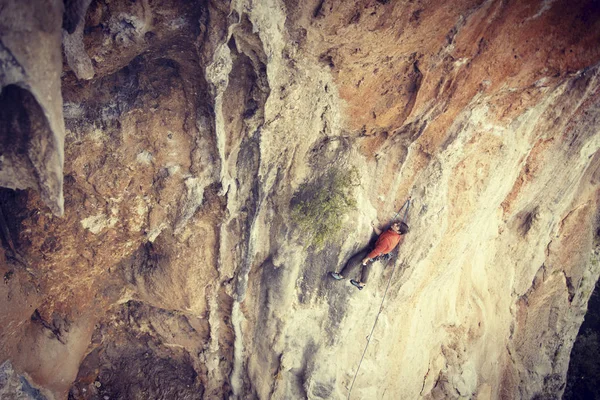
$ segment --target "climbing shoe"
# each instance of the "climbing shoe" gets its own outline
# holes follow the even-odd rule
[[[332,272],[330,273],[333,278],[337,280],[339,280],[343,279],[343,276],[336,272]]]
[[[361,290],[365,287],[358,282],[352,279],[351,281],[350,279],[350,283],[356,287],[357,287],[358,290]]]

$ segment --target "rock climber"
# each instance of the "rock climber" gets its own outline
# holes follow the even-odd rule
[[[331,272],[331,276],[337,280],[341,280],[355,269],[356,266],[361,265],[361,272],[359,280],[350,279],[350,283],[360,290],[362,290],[367,282],[372,263],[384,256],[389,255],[403,240],[405,235],[409,230],[408,224],[401,222],[393,222],[388,230],[382,233],[375,228],[376,233],[380,234],[373,248],[370,252],[364,250],[354,255],[346,264],[340,272]]]

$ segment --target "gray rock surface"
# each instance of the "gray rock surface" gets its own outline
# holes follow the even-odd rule
[[[47,398],[37,389],[32,386],[26,378],[16,373],[13,368],[11,362],[7,360],[0,365],[0,398],[14,400],[46,400]]]
[[[83,38],[85,23],[85,14],[92,0],[79,0],[77,1],[70,1],[66,2],[65,7],[66,7],[63,24],[64,29],[62,39],[63,49],[69,66],[78,78],[88,80],[94,78],[94,70],[92,62],[85,49]]]
[[[0,296],[7,306],[0,310],[0,355],[58,399],[168,398],[337,399],[559,398],[563,392],[570,351],[599,274],[600,92],[600,9],[592,2],[474,2],[306,1],[110,1],[92,1],[86,13],[82,43],[94,66],[94,78],[82,81],[74,68],[66,68],[62,78],[66,129],[64,178],[65,216],[59,219],[46,212],[43,193],[0,191],[0,205],[6,216],[2,231]],[[369,284],[362,291],[328,276],[372,240],[373,226],[384,227],[410,195],[413,200],[407,221],[412,229],[389,262],[375,263]]]
[[[63,215],[63,196],[64,122],[62,114],[62,101],[60,77],[62,69],[60,40],[63,5],[60,0],[23,2],[15,0],[5,0],[0,9],[0,76],[2,123],[0,127],[2,160],[0,171],[0,186],[16,189],[32,188],[40,192],[45,202],[55,215]]]

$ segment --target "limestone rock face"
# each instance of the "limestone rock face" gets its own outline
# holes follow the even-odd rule
[[[32,188],[39,191],[47,206],[57,215],[62,215],[63,210],[62,175],[63,160],[64,124],[62,112],[62,99],[60,90],[61,54],[60,50],[62,2],[55,0],[48,1],[40,0],[24,2],[16,0],[4,0],[0,5],[0,161],[0,186],[16,189]]]
[[[552,398],[562,396],[572,346],[599,274],[600,130],[600,7],[593,1],[514,2],[460,1],[443,2],[362,0],[161,1],[98,0],[65,2],[66,11],[88,7],[83,20],[57,13],[52,26],[63,27],[64,59],[61,95],[52,102],[64,116],[64,217],[56,218],[44,191],[0,191],[2,252],[0,361],[8,360],[48,398],[100,399],[169,398],[343,399]],[[367,287],[361,291],[328,275],[369,244],[375,226],[384,228],[410,195],[409,234],[389,261],[375,263]],[[8,128],[12,113],[0,111]],[[12,107],[28,103],[22,95]],[[61,51],[57,41],[48,51]]]

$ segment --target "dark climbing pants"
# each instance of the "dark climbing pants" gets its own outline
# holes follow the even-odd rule
[[[360,282],[367,283],[368,278],[372,265],[374,261],[369,261],[366,265],[362,266],[362,261],[366,256],[370,250],[363,250],[350,258],[344,267],[339,273],[346,278],[353,278],[349,275],[355,272],[358,267],[361,267],[361,271],[359,277]]]

